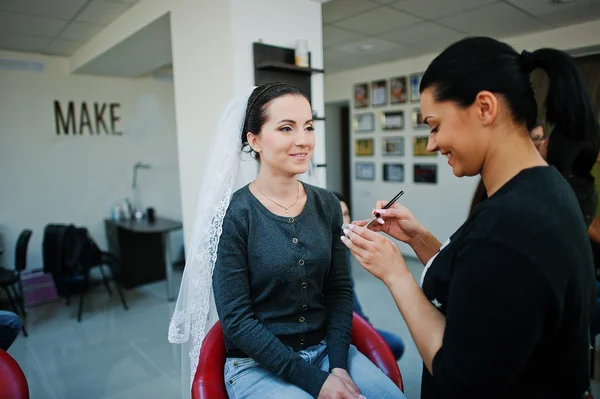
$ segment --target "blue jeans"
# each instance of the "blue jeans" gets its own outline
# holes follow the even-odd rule
[[[225,363],[224,372],[227,392],[230,399],[311,399],[312,396],[300,388],[280,378],[263,368],[250,358],[228,358]],[[368,399],[384,398],[389,399],[407,399],[396,385],[376,366],[352,345],[349,349],[348,358],[349,374],[364,396]],[[329,371],[329,363],[326,342],[318,344],[298,352],[303,359],[325,371]]]
[[[19,334],[22,326],[22,322],[20,318],[14,313],[0,310],[0,349],[7,351],[14,341]]]
[[[405,346],[402,339],[398,336],[392,333],[383,330],[377,329],[377,331],[387,344],[390,348],[397,362],[401,358],[404,352]]]

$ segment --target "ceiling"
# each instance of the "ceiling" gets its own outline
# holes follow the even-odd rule
[[[0,0],[0,49],[65,56],[71,55],[88,40],[132,6],[139,0]]]
[[[464,37],[474,35],[483,35],[503,38],[583,22],[600,18],[600,0],[578,0],[559,4],[546,0],[356,0],[333,0],[322,4],[323,16],[324,57],[325,68],[328,73],[432,53],[441,50],[451,43]]]
[[[458,39],[471,35],[486,35],[501,38],[573,24],[600,18],[600,0],[577,0],[556,5],[552,0],[312,0],[322,3],[325,70],[329,73],[436,52]],[[139,0],[0,0],[0,49],[65,56],[71,55],[88,40],[135,4]],[[154,63],[162,67],[163,55],[171,50],[167,42]],[[113,51],[114,55],[128,53],[132,47],[124,44]],[[113,66],[100,64],[91,66],[95,73],[100,73],[104,67],[109,72]],[[165,20],[148,30],[155,36],[158,28],[166,26]]]

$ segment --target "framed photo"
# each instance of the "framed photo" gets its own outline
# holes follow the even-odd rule
[[[412,118],[413,128],[418,129],[428,128],[428,125],[424,123],[423,115],[422,114],[420,108],[414,108],[412,111]]]
[[[359,109],[360,108],[365,108],[369,106],[369,84],[365,83],[354,84],[354,98],[355,108]]]
[[[355,114],[353,122],[354,132],[373,132],[375,129],[375,115],[372,113],[363,113],[359,114]]]
[[[390,104],[402,104],[407,102],[407,79],[406,76],[390,78]]]
[[[410,76],[411,97],[410,95],[411,102],[418,102],[420,99],[420,95],[419,88],[423,73],[417,73],[419,74],[414,74]]]
[[[416,156],[436,156],[438,152],[428,152],[427,149],[428,136],[418,136],[413,138],[413,155]]]
[[[399,130],[404,129],[404,111],[400,110],[401,111],[395,111],[383,112],[381,115],[381,126],[382,130]]]
[[[356,180],[375,180],[375,164],[372,162],[356,162]]]
[[[355,155],[358,156],[373,156],[374,154],[374,141],[371,137],[371,139],[357,139],[355,142]]]
[[[372,106],[380,106],[387,105],[387,81],[385,80],[372,81]]]
[[[385,181],[400,182],[404,182],[405,177],[404,172],[404,164],[400,163],[383,163],[383,180]]]
[[[405,154],[405,137],[384,137],[383,140],[383,150],[382,155],[402,156],[406,155]]]
[[[415,183],[420,183],[437,184],[437,170],[438,164],[414,164],[414,175],[413,173]]]

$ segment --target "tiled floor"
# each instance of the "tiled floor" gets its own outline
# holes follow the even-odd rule
[[[29,382],[32,399],[180,399],[180,360],[179,347],[167,342],[167,329],[174,303],[167,303],[164,283],[156,283],[125,292],[130,308],[129,312],[123,309],[116,294],[110,299],[102,286],[96,288],[85,304],[82,323],[76,321],[77,301],[69,307],[60,302],[52,303],[29,309],[29,338],[20,336],[9,350],[23,368]],[[354,263],[353,272],[358,296],[365,312],[375,327],[399,334],[405,341],[406,351],[399,363],[405,385],[405,393],[409,399],[420,398],[421,361],[406,325],[399,314],[389,293],[380,281],[371,276],[358,265]],[[422,266],[415,260],[408,260],[409,266],[415,275],[420,276]],[[594,384],[595,392],[600,392],[600,385]]]

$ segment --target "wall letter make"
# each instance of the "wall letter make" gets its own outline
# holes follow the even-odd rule
[[[122,132],[117,130],[117,123],[121,119],[117,114],[120,104],[118,103],[99,103],[95,102],[92,106],[88,106],[86,102],[82,102],[77,110],[73,101],[69,102],[66,110],[63,110],[59,101],[55,99],[54,104],[54,109],[56,132],[57,135],[81,135],[85,132],[91,135],[99,135],[102,133],[109,135],[122,135]]]

